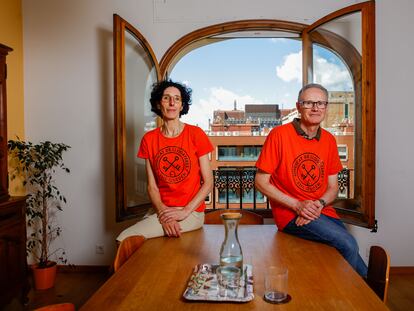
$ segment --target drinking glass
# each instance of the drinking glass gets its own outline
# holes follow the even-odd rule
[[[235,298],[238,296],[239,287],[241,274],[241,270],[239,268],[231,266],[219,266],[216,270],[217,279],[218,283],[218,293],[220,297]]]
[[[286,301],[288,297],[288,270],[286,266],[271,266],[266,269],[265,280],[265,290],[264,299],[269,302],[274,303],[282,303]]]

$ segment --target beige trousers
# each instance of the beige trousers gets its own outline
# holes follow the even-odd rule
[[[130,236],[137,235],[142,235],[147,239],[151,238],[160,237],[165,235],[164,231],[161,225],[158,220],[157,214],[153,210],[153,214],[147,216],[143,219],[130,227],[126,229],[117,237],[117,241],[121,242],[121,241]],[[193,231],[202,227],[204,222],[204,212],[192,212],[187,218],[179,222],[179,224],[183,232]]]

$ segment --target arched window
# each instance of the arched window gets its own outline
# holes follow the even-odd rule
[[[131,160],[127,162],[126,146],[132,145],[136,150],[139,142],[137,136],[128,138],[128,131],[142,131],[152,121],[142,121],[142,115],[125,118],[125,111],[130,111],[134,105],[141,105],[148,94],[149,86],[154,79],[167,76],[176,63],[187,53],[196,47],[224,40],[226,35],[239,33],[282,32],[285,36],[296,37],[302,41],[302,80],[304,84],[313,81],[319,81],[326,84],[323,79],[328,79],[331,84],[331,100],[337,103],[336,109],[343,111],[344,118],[340,120],[328,120],[328,126],[345,137],[353,129],[352,142],[338,142],[338,149],[343,159],[350,159],[354,161],[350,170],[345,172],[352,183],[347,193],[342,193],[334,205],[345,220],[358,225],[373,227],[375,223],[375,94],[375,37],[374,2],[365,2],[348,7],[328,15],[310,26],[292,22],[269,20],[254,20],[230,22],[199,29],[181,38],[170,47],[161,59],[159,66],[149,44],[136,29],[118,16],[114,15],[115,74],[116,162],[117,202],[117,219],[120,220],[137,214],[148,201],[142,202],[129,198],[139,197],[145,198],[146,185],[141,172],[135,169],[136,164]],[[143,70],[135,69],[137,77],[126,76],[132,69],[126,69],[126,58],[131,54],[126,54],[125,45],[132,39],[138,42],[141,50],[131,49],[139,56],[146,60],[141,64],[147,64]],[[333,77],[338,73],[348,77],[340,88],[325,76],[327,72]],[[125,86],[138,84],[143,87],[129,97],[125,95]],[[145,117],[149,114],[142,108]],[[338,65],[329,67],[329,63]],[[128,179],[129,174],[136,174]],[[127,80],[133,79],[129,84]]]

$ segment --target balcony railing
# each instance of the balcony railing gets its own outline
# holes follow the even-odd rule
[[[216,209],[218,204],[220,208],[238,208],[242,209],[246,203],[255,210],[258,206],[257,202],[258,192],[255,187],[255,179],[256,169],[239,169],[229,170],[213,170],[214,180],[214,187],[212,204],[212,208]],[[261,205],[265,204],[264,208],[269,209],[269,204],[267,200],[262,200]],[[259,195],[264,198],[263,195]]]
[[[269,200],[255,188],[255,180],[256,168],[249,169],[241,168],[237,169],[213,170],[214,182],[214,188],[212,192],[212,199],[207,202],[207,209],[237,208],[242,209],[250,209],[262,212],[270,215],[270,211]],[[339,191],[338,198],[348,198],[351,193],[350,184],[351,174],[351,170],[347,169],[343,169],[338,175],[338,179]]]

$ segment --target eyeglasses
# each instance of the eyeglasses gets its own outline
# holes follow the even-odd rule
[[[319,109],[325,109],[327,107],[328,103],[327,101],[300,101],[299,103],[303,108],[308,109],[314,108],[315,106]]]
[[[171,100],[172,99],[174,103],[181,103],[182,99],[181,97],[177,95],[178,96],[163,95],[161,99],[162,103],[163,102],[169,103]]]

